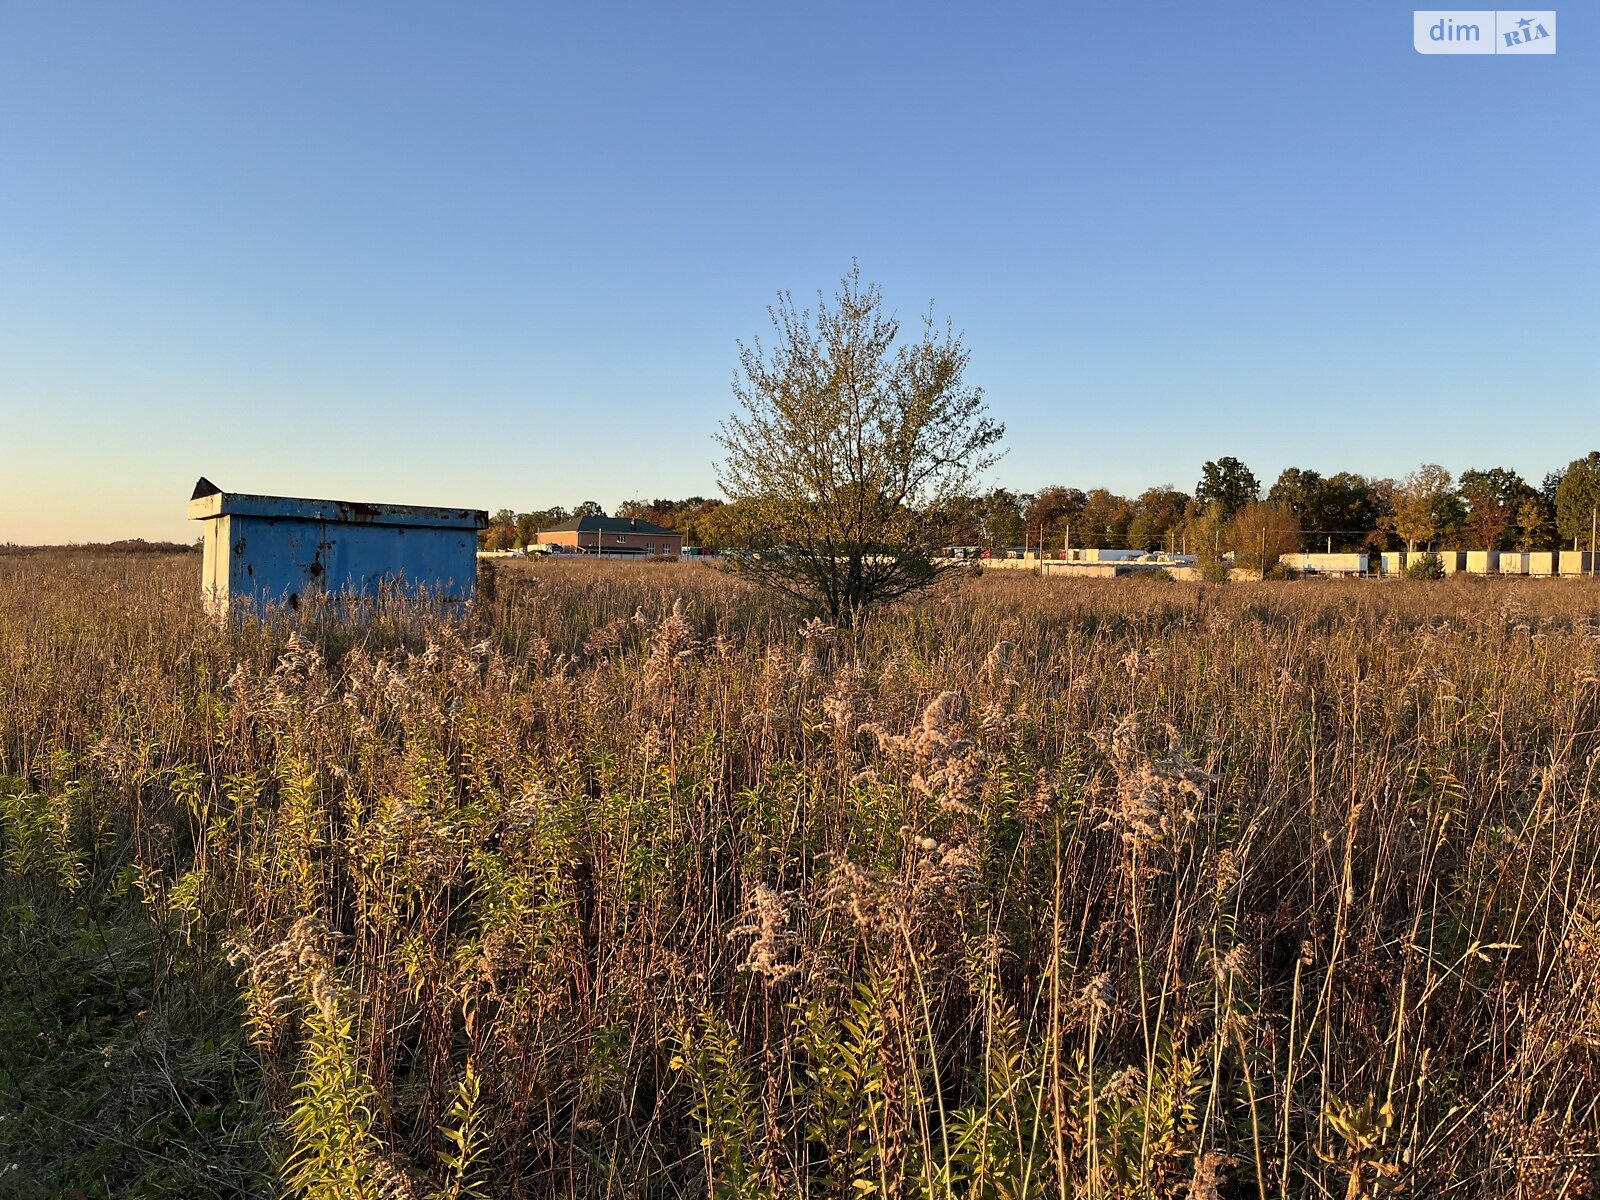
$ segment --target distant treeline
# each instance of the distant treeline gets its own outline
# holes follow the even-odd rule
[[[43,545],[21,545],[14,543],[0,543],[0,555],[29,555],[68,552],[137,555],[173,555],[197,553],[199,545],[163,541],[152,541],[136,538],[103,543],[96,542]]]
[[[1439,464],[1425,464],[1399,480],[1289,467],[1267,488],[1241,460],[1227,456],[1205,463],[1191,493],[1163,483],[1130,498],[1105,489],[1052,485],[1030,493],[998,488],[984,494],[951,498],[924,514],[946,544],[991,548],[1017,546],[1167,549],[1205,555],[1231,549],[1271,557],[1273,550],[1383,551],[1403,548],[1548,550],[1574,544],[1589,548],[1600,519],[1600,451],[1593,451],[1533,485],[1511,468],[1468,469],[1457,477]],[[714,549],[741,544],[739,531],[751,528],[751,515],[736,505],[697,496],[682,500],[632,501],[617,507],[616,516],[641,518],[682,533],[686,544]],[[561,507],[524,513],[502,508],[481,538],[488,549],[509,549],[536,542],[538,531],[577,516],[607,514],[596,501],[586,501],[571,511]]]

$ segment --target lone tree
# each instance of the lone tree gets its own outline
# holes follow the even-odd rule
[[[999,456],[994,449],[1005,429],[987,416],[981,390],[963,382],[970,354],[948,323],[941,329],[927,316],[919,340],[898,343],[899,322],[884,312],[878,286],[864,283],[854,265],[830,303],[819,294],[817,311],[799,310],[786,291],[769,310],[775,334],[773,347],[740,344],[741,365],[733,386],[741,410],[724,422],[715,438],[724,452],[717,483],[743,516],[738,533],[747,553],[731,560],[729,569],[788,596],[799,608],[820,613],[838,627],[859,625],[873,608],[934,585],[951,567],[934,561],[945,534],[943,514]]]

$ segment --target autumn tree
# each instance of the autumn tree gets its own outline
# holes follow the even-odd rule
[[[715,508],[709,508],[695,521],[696,546],[715,551],[742,549],[747,531],[758,522],[756,507],[752,502],[719,503]]]
[[[1134,513],[1133,505],[1127,498],[1103,488],[1095,488],[1088,492],[1079,517],[1084,536],[1079,537],[1076,524],[1072,537],[1075,544],[1095,548],[1126,548]]]
[[[481,548],[493,551],[508,550],[516,546],[516,514],[511,508],[503,508],[491,516],[488,527],[479,531],[478,540]]]
[[[516,544],[516,529],[514,524],[492,524],[479,533],[479,544],[483,549],[491,551],[501,551],[513,549]]]
[[[692,496],[681,500],[658,498],[648,501],[632,499],[617,506],[616,513],[618,517],[637,519],[677,532],[683,536],[685,546],[706,546],[708,542],[703,527],[708,515],[723,504],[721,500]]]
[[[1181,530],[1182,545],[1187,553],[1193,554],[1202,577],[1208,581],[1225,582],[1229,577],[1229,566],[1225,556],[1224,536],[1231,534],[1231,524],[1222,518],[1217,503],[1196,503],[1191,506]]]
[[[725,503],[718,498],[691,497],[679,504],[678,508],[671,514],[672,523],[669,527],[683,534],[685,545],[694,546],[706,545],[708,524],[712,517]]]
[[[1234,517],[1229,538],[1235,550],[1235,564],[1245,569],[1260,572],[1263,576],[1277,564],[1282,555],[1294,552],[1300,548],[1302,533],[1294,514],[1286,507],[1278,504],[1257,502],[1246,505]]]
[[[1514,521],[1513,548],[1518,551],[1539,551],[1551,549],[1557,535],[1554,517],[1554,509],[1542,493],[1537,491],[1524,498],[1518,506]]]
[[[942,547],[940,513],[951,498],[967,493],[976,474],[993,464],[1004,427],[988,417],[981,390],[964,382],[970,354],[948,322],[942,329],[928,316],[916,341],[900,341],[900,322],[884,310],[879,288],[863,282],[854,266],[831,301],[819,295],[817,311],[800,310],[786,291],[769,311],[776,339],[770,350],[759,341],[740,347],[740,370],[733,387],[740,410],[722,425],[715,439],[723,451],[718,483],[731,501],[748,506],[743,543],[756,553],[731,561],[731,569],[842,626],[860,625],[876,607],[927,588],[950,569],[937,559]]]
[[[1394,493],[1393,529],[1407,544],[1408,550],[1414,552],[1419,543],[1430,544],[1451,528],[1460,515],[1460,504],[1452,488],[1453,477],[1448,470],[1437,464],[1425,464],[1397,483]]]

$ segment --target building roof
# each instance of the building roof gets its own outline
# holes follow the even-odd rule
[[[407,526],[432,526],[478,530],[488,525],[488,514],[482,510],[305,498],[224,492],[202,476],[197,484],[188,507],[189,519],[204,520],[227,515],[285,520]]]
[[[620,518],[587,516],[572,519],[553,526],[541,528],[539,534],[566,532],[585,532],[607,534],[628,534],[682,536],[679,531],[671,530],[637,518]]]

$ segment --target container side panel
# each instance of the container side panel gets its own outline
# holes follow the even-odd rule
[[[246,597],[256,606],[297,603],[315,594],[374,596],[387,589],[409,594],[424,592],[452,602],[470,599],[476,579],[477,545],[476,530],[438,526],[406,526],[233,516],[233,537],[219,548],[229,556],[231,584],[235,597]]]
[[[330,591],[371,596],[386,588],[412,593],[423,592],[450,600],[470,600],[476,580],[476,531],[438,527],[392,527],[361,525],[329,525],[323,562],[325,585]]]

